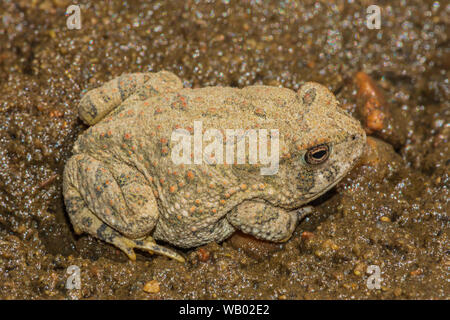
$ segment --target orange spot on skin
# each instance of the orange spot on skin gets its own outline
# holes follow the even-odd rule
[[[201,204],[201,200],[200,199],[196,199],[195,202],[196,205],[200,205]]]
[[[154,190],[153,192],[155,197],[157,197],[158,199],[159,193],[158,195],[158,191]]]
[[[165,181],[165,179],[164,178],[160,178],[159,181],[162,185]]]
[[[132,110],[130,110],[126,113],[131,116],[132,115],[134,114],[134,111]]]
[[[225,196],[226,198],[230,198],[230,194],[228,193],[226,193]]]
[[[160,141],[162,144],[165,144],[169,141],[165,138],[161,138]]]
[[[241,184],[240,188],[242,189],[240,190],[246,190],[248,188],[246,184]]]
[[[258,115],[262,116],[266,114],[265,113],[263,109],[261,108],[256,108],[255,110],[255,114]]]
[[[214,214],[217,213],[217,209],[213,208],[215,209],[212,209],[212,211]]]
[[[221,205],[224,205],[226,201],[223,199],[222,199],[219,201]]]
[[[124,136],[125,139],[130,139],[131,137],[132,136],[128,133],[125,133]]]
[[[177,186],[175,184],[173,187],[172,185],[169,189],[170,192],[172,193],[176,191],[177,190]]]
[[[265,185],[263,184],[259,184],[259,189],[263,190],[265,187]]]
[[[149,106],[150,105],[148,101],[146,101],[142,104],[144,104],[144,106]]]
[[[184,186],[184,182],[179,182],[178,185],[179,187],[183,187]]]
[[[195,208],[194,206],[189,209],[189,210],[191,213],[195,212],[196,208],[196,206]]]
[[[149,181],[152,182],[153,182],[154,178],[153,180],[153,177],[149,177]]]
[[[188,179],[193,180],[195,176],[193,172],[189,170],[187,173],[187,177]]]
[[[168,154],[169,151],[167,147],[163,147],[161,150],[162,154],[164,155]]]

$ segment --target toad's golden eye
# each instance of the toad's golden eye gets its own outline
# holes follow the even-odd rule
[[[327,144],[322,144],[309,148],[305,154],[304,157],[305,162],[311,165],[316,165],[320,164],[324,162],[328,159],[330,153],[330,149]]]

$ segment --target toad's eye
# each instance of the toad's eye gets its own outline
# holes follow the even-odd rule
[[[330,153],[330,149],[327,144],[322,144],[309,148],[305,154],[304,157],[305,162],[311,165],[316,165],[320,164],[324,162],[328,159]]]

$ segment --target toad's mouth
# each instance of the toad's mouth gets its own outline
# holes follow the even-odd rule
[[[326,186],[321,190],[320,191],[308,194],[308,196],[311,195],[310,199],[309,197],[307,201],[308,202],[310,202],[316,199],[324,194],[330,190],[338,184],[347,173],[348,175],[348,171],[340,175],[336,178],[334,182]]]

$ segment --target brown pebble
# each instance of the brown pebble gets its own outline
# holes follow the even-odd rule
[[[160,286],[158,281],[156,280],[151,280],[144,285],[143,290],[148,293],[159,293],[160,291]]]
[[[366,123],[368,128],[372,131],[378,131],[382,130],[384,126],[384,122],[383,121],[386,116],[381,110],[376,109],[371,111],[370,111],[368,115],[367,114]]]
[[[331,239],[329,239],[325,240],[322,244],[322,248],[327,249],[338,250],[339,248],[339,246],[334,243]]]
[[[306,241],[312,239],[314,237],[314,233],[306,231],[304,231],[301,235],[301,239]]]
[[[401,124],[405,122],[404,115],[397,109],[392,107],[387,101],[381,89],[377,84],[370,76],[363,72],[359,72],[355,75],[354,82],[357,88],[357,97],[358,99],[356,111],[362,119],[363,126],[367,134],[373,134],[395,146],[399,146],[404,144],[406,140],[406,126]]]
[[[198,248],[197,250],[197,254],[199,258],[200,261],[205,262],[209,260],[210,256],[210,252],[203,248]]]
[[[422,274],[423,272],[424,271],[420,268],[419,268],[415,270],[410,272],[410,275],[413,276],[417,276]]]
[[[388,114],[386,101],[381,91],[378,87],[375,82],[370,76],[363,72],[358,72],[355,77],[355,82],[358,88],[358,96],[362,99],[363,105],[361,112],[365,120],[366,132],[370,134],[376,131],[381,131],[384,127],[384,120]]]

